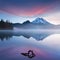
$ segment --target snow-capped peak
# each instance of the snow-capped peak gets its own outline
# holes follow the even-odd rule
[[[38,23],[45,24],[47,23],[48,25],[48,22],[42,18],[37,18],[31,23],[36,23],[40,24]]]

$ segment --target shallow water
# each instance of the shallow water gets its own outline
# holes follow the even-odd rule
[[[27,50],[33,50],[33,52],[34,52],[36,56],[32,58],[31,57],[31,60],[60,60],[60,32],[58,31],[0,31],[0,60],[30,60],[30,57],[29,59],[27,56],[20,55],[22,54],[20,53],[25,53],[29,51]]]

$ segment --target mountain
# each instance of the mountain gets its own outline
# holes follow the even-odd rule
[[[52,24],[48,22],[42,18],[37,18],[33,21],[31,22],[34,24],[41,24],[39,25],[43,24],[46,25],[47,24],[51,25]]]
[[[32,23],[28,20],[24,22],[23,23],[23,24],[27,24]]]
[[[60,29],[60,25],[55,25],[50,23],[44,19],[42,18],[36,18],[35,20],[31,22],[28,20],[24,22],[21,24],[17,23],[12,25],[14,26],[13,27],[19,28],[22,29]]]
[[[60,29],[60,25],[54,25],[45,20],[46,19],[40,18],[36,18],[35,20],[31,22],[28,20],[22,23],[23,24],[19,23],[11,23],[7,21],[5,23],[4,20],[1,20],[0,23],[0,30],[6,30],[4,29],[12,30],[13,28],[26,29]]]

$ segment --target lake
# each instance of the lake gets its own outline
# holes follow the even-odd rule
[[[18,30],[19,31],[13,30],[14,31],[10,30],[7,30],[3,31],[5,30],[2,31],[1,29],[0,34],[0,60],[60,60],[60,31],[56,30],[58,31],[54,30],[56,31],[51,30],[45,31],[46,30],[42,31],[38,30],[36,31],[32,30],[33,31],[28,30],[28,31],[23,30],[25,31],[20,30],[22,31]],[[36,56],[32,58],[28,58],[28,56],[24,56],[20,53],[26,53],[30,50],[32,50]]]

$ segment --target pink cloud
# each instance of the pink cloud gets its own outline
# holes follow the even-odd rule
[[[42,7],[38,6],[32,7],[29,9],[19,7],[21,8],[19,8],[14,6],[10,7],[8,7],[8,6],[2,9],[1,10],[5,12],[19,16],[32,16],[40,14],[43,14],[50,11],[52,7],[51,5],[49,6],[44,6]]]

